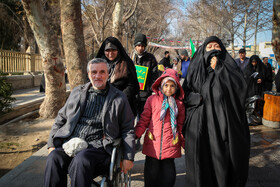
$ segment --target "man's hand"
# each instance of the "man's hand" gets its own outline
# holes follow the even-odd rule
[[[50,154],[55,148],[56,147],[52,147],[48,148],[48,154]]]
[[[211,58],[210,65],[212,68],[212,69],[216,69],[215,68],[217,61],[217,57],[215,56]]]
[[[261,79],[257,79],[257,83],[259,84],[263,82],[262,81]]]
[[[123,166],[122,171],[126,174],[134,165],[133,161],[127,160],[123,160]]]

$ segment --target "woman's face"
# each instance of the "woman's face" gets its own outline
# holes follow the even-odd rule
[[[216,41],[213,41],[209,43],[206,45],[206,52],[213,50],[217,50],[221,51],[221,47],[220,46]]]
[[[105,51],[105,56],[111,61],[115,60],[115,59],[118,55],[118,50],[114,49],[108,49],[106,50]]]
[[[169,97],[169,96],[173,95],[176,91],[176,86],[174,82],[170,80],[168,81],[164,84],[162,88],[162,92],[167,96]]]
[[[257,64],[257,62],[254,58],[251,63],[252,63],[253,66],[256,66]]]

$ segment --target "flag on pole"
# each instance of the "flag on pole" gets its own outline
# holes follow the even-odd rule
[[[191,52],[191,56],[192,58],[195,52],[195,47],[191,39],[190,39]]]

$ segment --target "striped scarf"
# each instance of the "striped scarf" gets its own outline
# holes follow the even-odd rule
[[[177,130],[177,123],[176,119],[178,114],[178,110],[175,99],[173,96],[170,96],[168,97],[164,95],[164,99],[162,104],[160,116],[160,120],[163,121],[166,115],[168,109],[169,107],[171,122],[171,126],[172,130],[173,138],[175,141]]]

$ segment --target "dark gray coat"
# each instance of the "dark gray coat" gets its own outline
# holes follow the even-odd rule
[[[135,143],[134,138],[134,117],[127,99],[124,93],[119,90],[115,88],[109,83],[109,89],[104,105],[102,112],[103,117],[102,120],[104,135],[103,144],[106,151],[111,155],[112,149],[112,144],[114,140],[118,138],[122,138],[123,142],[124,154],[124,159],[133,160],[135,152],[134,147]],[[87,99],[87,92],[91,85],[91,83],[87,83],[87,84],[75,87],[72,91],[64,107],[60,109],[51,130],[48,142],[48,147],[61,147],[64,139],[68,138],[73,132],[78,121],[85,108]]]

